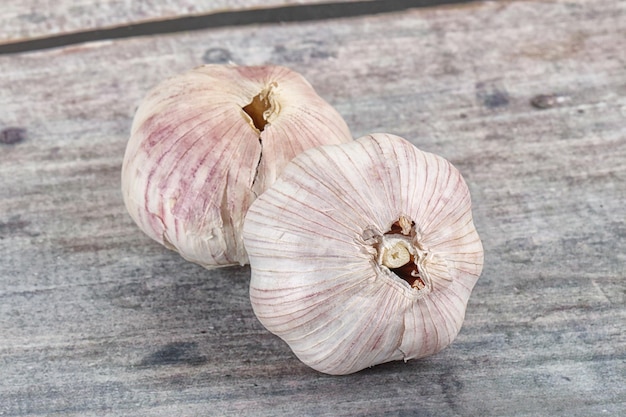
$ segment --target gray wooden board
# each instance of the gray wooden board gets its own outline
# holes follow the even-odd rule
[[[587,1],[494,2],[306,24],[253,26],[90,44],[0,58],[0,416],[390,415],[441,416],[626,415],[625,257],[626,249],[626,1]],[[356,136],[379,130],[404,136],[423,149],[448,157],[463,173],[472,192],[476,225],[485,246],[485,268],[469,303],[464,327],[452,346],[424,360],[385,364],[345,377],[324,376],[302,365],[282,341],[265,331],[254,316],[247,297],[248,267],[206,271],[144,237],[125,212],[119,189],[121,162],[134,109],[147,90],[165,77],[205,62],[220,62],[224,57],[241,64],[276,63],[299,70],[345,117]]]
[[[229,11],[242,11],[261,8],[271,8],[275,7],[325,3],[328,0],[144,0],[135,2],[115,0],[59,0],[45,4],[38,0],[2,0],[2,11],[0,15],[0,43],[50,36],[80,31],[106,28],[143,22]],[[341,0],[342,3],[358,0]]]

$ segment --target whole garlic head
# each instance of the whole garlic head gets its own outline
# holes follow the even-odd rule
[[[444,158],[421,151],[400,137],[375,133],[346,144],[319,147],[300,154],[287,166],[279,179],[250,206],[244,226],[244,239],[252,271],[250,294],[254,312],[266,328],[283,339],[304,363],[321,372],[332,374],[347,374],[388,361],[417,358],[433,354],[450,344],[460,330],[470,294],[482,270],[483,247],[473,224],[469,191],[459,172]]]
[[[272,183],[291,159],[304,150],[324,144],[336,144],[353,140],[348,127],[337,111],[321,98],[301,75],[286,68],[275,66],[256,67],[205,65],[164,81],[145,96],[136,113],[124,158],[122,172],[122,191],[127,210],[142,230],[153,239],[178,252],[186,259],[209,268],[248,262],[241,236],[244,217],[250,204]]]

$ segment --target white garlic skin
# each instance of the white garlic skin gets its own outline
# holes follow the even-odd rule
[[[250,204],[270,185],[293,157],[306,149],[324,144],[336,144],[353,140],[348,127],[337,111],[321,98],[300,74],[280,66],[250,67],[228,65],[205,65],[166,80],[149,92],[140,105],[135,115],[123,162],[122,175],[122,193],[128,212],[141,229],[153,239],[178,252],[186,259],[209,268],[248,263],[241,235],[244,217]],[[254,102],[257,108],[247,107]]]
[[[244,237],[252,272],[250,295],[255,314],[266,328],[286,341],[298,358],[316,370],[330,374],[348,374],[384,362],[419,358],[436,353],[451,343],[461,328],[469,296],[482,270],[483,248],[473,223],[469,190],[458,170],[443,158],[420,150],[399,136],[374,134],[346,144],[311,149],[298,156],[287,166],[279,179],[250,207],[244,226]],[[411,277],[412,284],[399,276],[411,275],[394,268],[406,260],[407,255],[414,261],[406,264],[420,279]]]

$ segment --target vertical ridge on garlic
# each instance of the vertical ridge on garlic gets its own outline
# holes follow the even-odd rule
[[[240,66],[205,65],[164,81],[147,94],[136,112],[122,166],[122,193],[128,212],[143,231],[153,239],[178,252],[185,258],[209,268],[219,266],[248,263],[241,237],[242,221],[249,206],[277,177],[288,162],[301,151],[324,144],[336,144],[352,140],[348,127],[339,114],[315,92],[312,87],[300,74],[279,66],[244,67]]]
[[[450,344],[461,328],[468,299],[482,269],[483,249],[472,220],[469,190],[459,172],[443,158],[421,151],[404,139],[392,135],[374,134],[349,143],[311,149],[299,155],[287,166],[279,179],[251,205],[244,226],[244,240],[249,256],[252,273],[250,295],[255,314],[266,328],[283,339],[303,362],[317,370],[331,374],[347,374],[387,361],[417,358],[433,354]]]

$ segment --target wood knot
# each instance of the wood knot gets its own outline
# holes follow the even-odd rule
[[[22,128],[12,127],[3,129],[0,133],[0,144],[5,145],[13,145],[21,142],[25,140],[26,136],[26,130]]]

